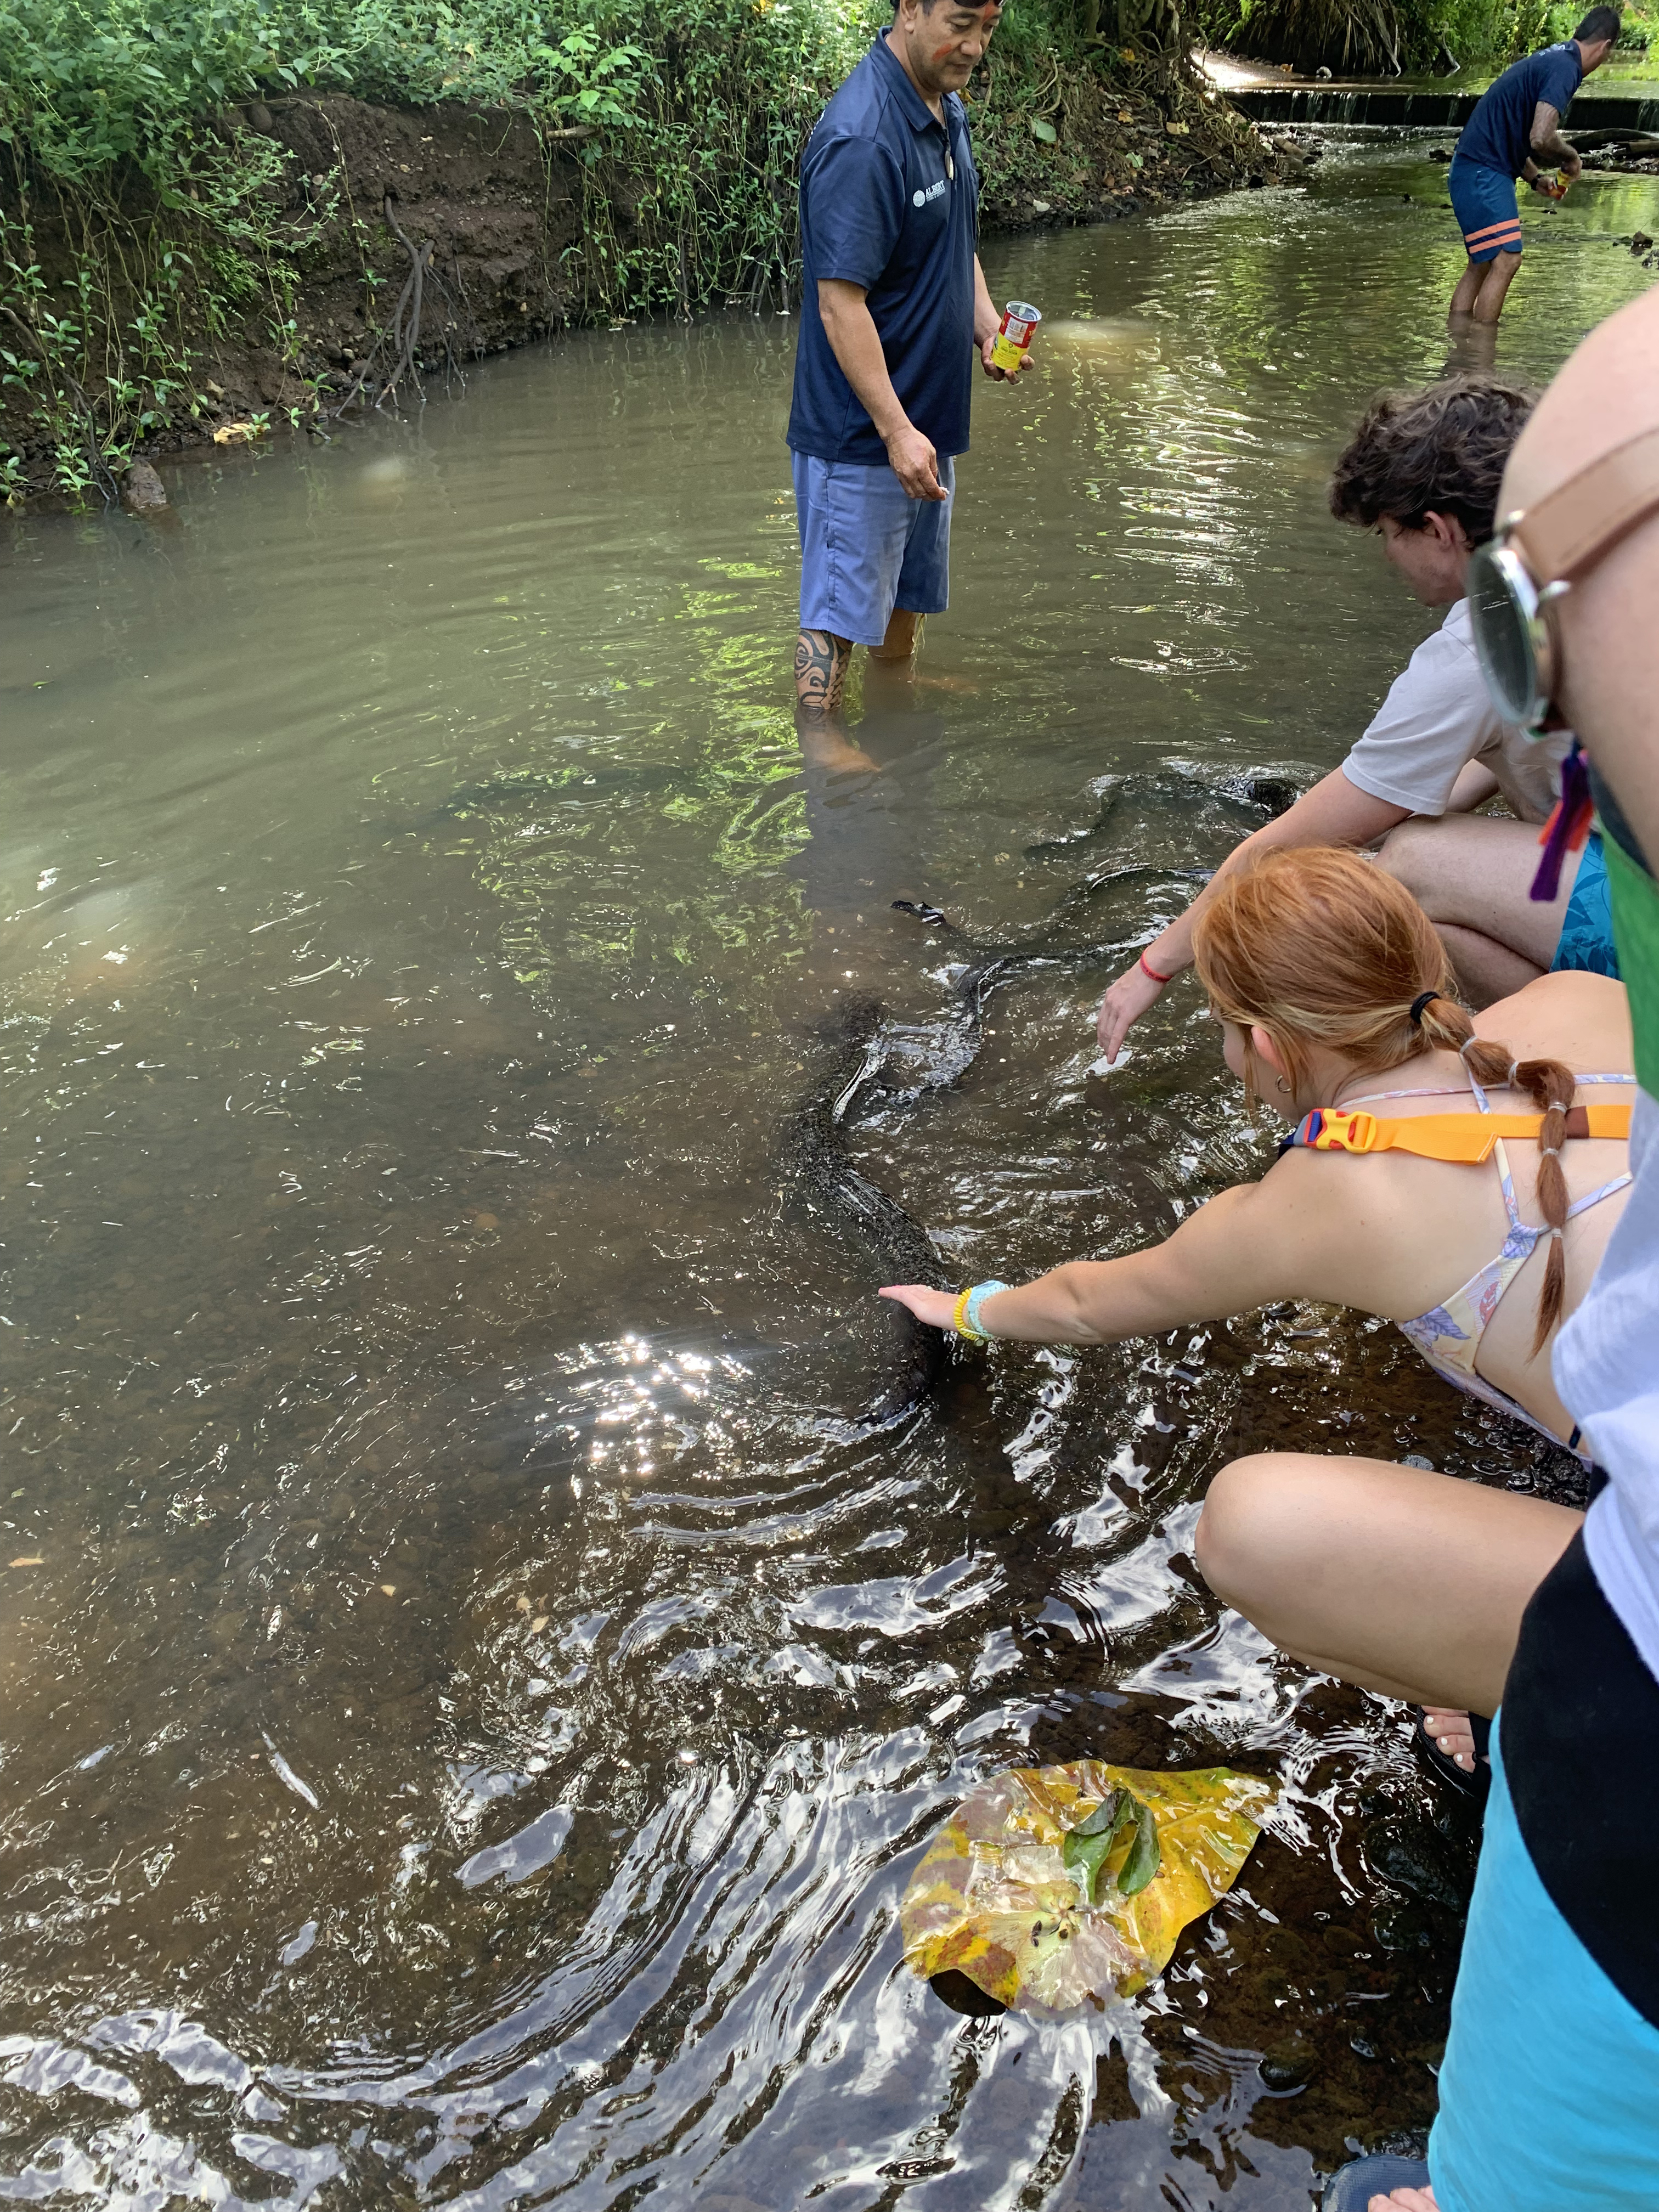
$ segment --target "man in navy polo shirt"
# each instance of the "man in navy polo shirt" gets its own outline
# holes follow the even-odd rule
[[[1000,325],[976,255],[978,185],[960,93],[985,52],[1000,13],[1000,0],[897,0],[895,21],[830,100],[806,148],[799,193],[804,270],[803,302],[789,428],[803,567],[796,672],[798,703],[805,716],[822,721],[839,711],[853,645],[863,642],[877,660],[908,666],[921,616],[945,608],[955,456],[967,449],[974,353],[996,380],[1006,380],[988,358]]]
[[[1476,322],[1496,324],[1522,251],[1515,180],[1519,177],[1540,191],[1549,191],[1540,173],[1539,161],[1559,165],[1564,183],[1581,173],[1581,157],[1559,135],[1559,125],[1580,82],[1608,57],[1619,35],[1620,16],[1611,6],[1596,6],[1584,16],[1571,40],[1545,48],[1511,65],[1483,94],[1460,137],[1449,176],[1450,198],[1469,258],[1451,301],[1450,316],[1470,314]]]

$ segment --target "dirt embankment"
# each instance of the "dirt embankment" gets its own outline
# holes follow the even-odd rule
[[[220,118],[224,135],[258,134],[280,153],[280,175],[266,192],[273,212],[304,242],[293,255],[292,329],[284,338],[269,300],[213,328],[185,309],[184,337],[191,356],[187,387],[149,428],[135,450],[153,454],[242,432],[249,422],[311,421],[408,389],[414,374],[459,365],[591,317],[586,195],[605,190],[607,227],[626,249],[646,181],[586,167],[580,143],[547,143],[526,116],[446,105],[392,109],[334,94],[248,104]],[[1172,199],[1283,179],[1301,168],[1295,147],[1267,136],[1182,71],[1128,89],[1097,76],[1054,87],[1040,110],[977,103],[973,112],[986,183],[981,219],[988,234],[1109,219]],[[70,278],[86,243],[85,216],[38,198],[32,210],[37,257],[53,290]],[[21,457],[33,489],[46,492],[52,477],[52,442],[24,413],[16,386],[0,395],[0,438]],[[125,212],[141,224],[147,211],[136,203]]]

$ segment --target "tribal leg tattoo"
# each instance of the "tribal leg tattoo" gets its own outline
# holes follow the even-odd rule
[[[802,629],[798,636],[795,660],[795,672],[798,707],[809,714],[827,716],[840,713],[852,652],[852,641],[823,631]]]

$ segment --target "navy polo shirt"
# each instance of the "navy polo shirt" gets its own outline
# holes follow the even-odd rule
[[[799,188],[804,289],[787,444],[797,452],[834,462],[885,465],[886,448],[833,355],[818,310],[818,280],[843,280],[863,287],[897,397],[911,422],[945,458],[967,450],[975,349],[973,332],[978,188],[963,108],[955,94],[944,97],[945,125],[937,120],[881,35],[831,99],[808,143]]]
[[[1531,155],[1530,133],[1535,106],[1542,100],[1564,117],[1584,74],[1577,43],[1570,41],[1544,48],[1512,65],[1498,78],[1479,101],[1459,139],[1455,151],[1462,159],[1493,169],[1511,181],[1520,176]]]

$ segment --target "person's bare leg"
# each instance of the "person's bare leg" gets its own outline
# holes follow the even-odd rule
[[[1496,324],[1500,318],[1508,289],[1518,269],[1522,257],[1519,252],[1499,251],[1490,263],[1472,310],[1474,319],[1477,323]]]
[[[1475,322],[1471,313],[1454,313],[1449,317],[1449,345],[1447,374],[1490,372],[1495,368],[1497,337],[1496,325]]]
[[[853,652],[852,641],[823,631],[803,629],[799,633],[796,653],[796,726],[804,757],[810,765],[830,772],[876,769],[878,764],[848,738],[842,718],[845,689]]]
[[[1480,933],[1441,921],[1436,925],[1451,957],[1466,1001],[1475,1012],[1518,991],[1546,970]]]
[[[1449,309],[1449,319],[1472,313],[1486,272],[1486,264],[1470,258],[1456,285]]]
[[[851,641],[821,630],[802,629],[798,635],[795,663],[797,707],[810,715],[834,715],[841,711],[853,648]]]
[[[1380,1461],[1268,1453],[1229,1464],[1212,1481],[1194,1540],[1198,1564],[1212,1589],[1281,1649],[1316,1670],[1415,1705],[1492,1715],[1498,1707],[1525,1606],[1581,1525],[1583,1516],[1551,1503]]]
[[[868,647],[868,661],[889,674],[907,677],[914,674],[916,653],[924,617],[920,613],[897,607],[890,617],[882,646]]]
[[[1580,857],[1566,854],[1556,900],[1533,902],[1528,894],[1539,859],[1536,829],[1523,823],[1463,817],[1407,822],[1389,835],[1379,849],[1378,863],[1412,892],[1440,930],[1463,983],[1479,1005],[1519,988],[1548,969],[1554,957]]]

